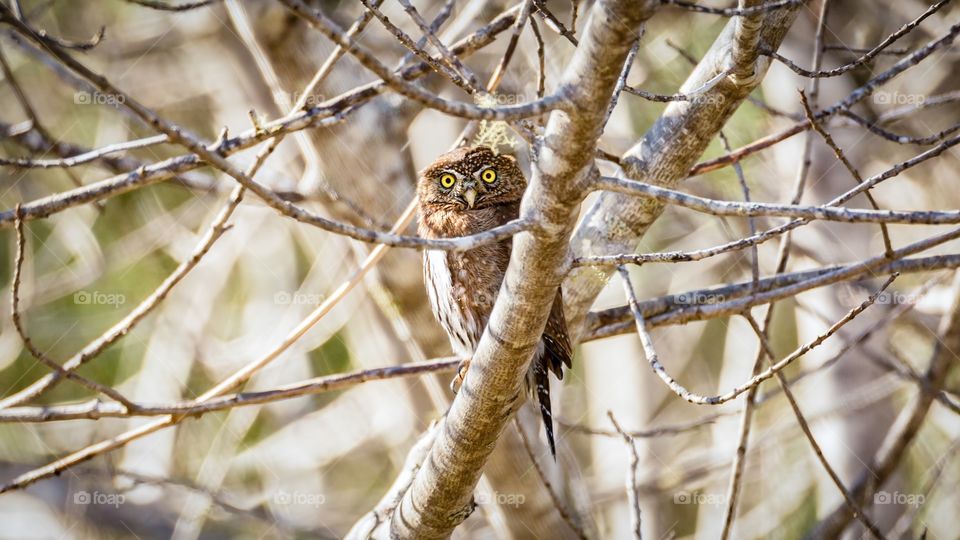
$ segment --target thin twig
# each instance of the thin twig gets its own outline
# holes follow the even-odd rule
[[[535,37],[537,44],[538,70],[538,74],[537,95],[539,99],[545,95],[545,81],[546,77],[545,58],[545,45],[539,26],[534,18],[530,18],[530,25]]]
[[[22,168],[70,168],[102,159],[112,154],[129,151],[129,150],[146,148],[169,142],[166,135],[156,135],[150,137],[108,145],[82,153],[59,159],[41,159],[35,160],[27,158],[0,158],[0,165]]]
[[[704,213],[719,216],[738,216],[742,217],[771,216],[800,218],[810,220],[817,219],[853,223],[945,224],[953,224],[960,223],[960,211],[914,211],[868,210],[823,205],[819,206],[788,205],[756,202],[744,203],[711,199],[696,196],[638,181],[615,177],[601,177],[597,178],[594,188],[629,194],[644,195],[662,202],[671,203]],[[874,185],[868,180],[858,184],[858,192],[864,192]]]
[[[362,4],[384,27],[390,33],[407,49],[429,65],[433,69],[449,78],[454,84],[465,90],[468,94],[472,94],[476,91],[476,87],[472,85],[450,61],[443,60],[452,57],[446,47],[441,48],[441,60],[435,59],[425,50],[400,28],[393,24],[387,16],[382,13],[375,3],[368,0],[360,0]],[[422,21],[430,36],[436,39],[433,33],[419,15],[417,21]],[[404,6],[413,9],[409,2]]]
[[[510,61],[512,58],[522,31],[526,23],[529,19],[533,4],[533,0],[524,0],[519,14],[514,24],[512,33],[506,49],[489,80],[486,88],[489,93],[498,87]],[[534,31],[538,37],[538,42],[542,41],[537,30]],[[542,96],[539,85],[538,87],[538,97]],[[541,74],[543,68],[541,63]]]
[[[813,128],[824,140],[834,153],[837,158],[844,166],[858,184],[862,184],[864,180],[858,171],[849,160],[831,136],[826,130],[816,119],[805,94],[802,90],[799,92],[801,102],[807,119]],[[884,244],[885,251],[888,256],[892,254],[893,249],[886,224],[881,223],[880,228]],[[879,206],[873,196],[869,189],[863,192],[873,208],[878,210]]]
[[[648,362],[654,371],[677,396],[691,403],[699,405],[718,405],[731,400],[773,376],[794,361],[821,344],[846,324],[868,308],[893,280],[888,280],[878,291],[835,323],[826,331],[794,351],[783,359],[757,375],[723,394],[708,396],[697,394],[689,391],[668,374],[659,360],[650,335],[647,329],[647,324],[639,307],[628,273],[624,267],[619,268],[635,321],[635,325]]]
[[[548,494],[555,508],[563,520],[570,528],[578,538],[586,540],[588,537],[583,529],[572,516],[571,512],[567,508],[556,492],[553,486],[536,457],[535,453],[526,433],[521,424],[518,417],[514,416],[514,425],[523,444],[525,450],[541,482]]]
[[[455,73],[463,77],[467,82],[466,86],[469,93],[473,93],[482,88],[476,74],[461,62],[459,58],[438,38],[433,30],[409,0],[397,0],[404,10],[417,25],[426,38],[438,51],[444,63]]]
[[[669,95],[653,93],[627,85],[622,90],[638,96],[649,101],[656,102],[694,101],[708,92],[728,76],[732,72],[728,71],[722,71],[696,88],[688,92],[677,93]]]
[[[876,538],[881,539],[886,538],[883,534],[864,512],[860,505],[856,502],[824,455],[802,412],[784,375],[778,371],[776,377],[781,389],[787,399],[800,427],[808,441],[817,458],[845,500],[853,516],[861,522],[868,531]],[[750,325],[760,342],[763,353],[772,365],[775,361],[776,357],[764,331],[749,312],[744,312],[743,316]],[[889,284],[898,275],[894,274],[888,281]]]
[[[935,256],[915,259],[904,258],[960,237],[960,228],[916,242],[896,251],[894,262],[883,255],[872,257],[850,265],[842,265],[789,275],[762,279],[756,288],[752,282],[722,287],[692,291],[663,297],[644,302],[638,307],[650,326],[683,323],[739,313],[748,308],[794,296],[809,289],[858,278],[859,276],[954,268],[960,263],[960,254]],[[595,330],[590,334],[595,337],[599,335],[609,336],[626,331],[634,326],[633,307],[627,306],[609,310],[595,315],[595,319],[608,328]]]
[[[607,414],[616,431],[623,439],[630,453],[630,466],[628,470],[626,485],[627,483],[628,503],[631,509],[631,519],[634,535],[638,540],[642,539],[641,522],[641,514],[639,501],[640,495],[637,478],[640,459],[633,439],[630,435],[626,433],[617,421],[611,410],[607,410]]]
[[[46,422],[78,419],[125,418],[175,415],[182,418],[199,416],[212,412],[247,406],[259,405],[322,393],[347,389],[366,382],[394,379],[453,371],[462,359],[456,358],[441,358],[319,377],[260,391],[251,391],[225,395],[205,400],[201,399],[163,404],[132,403],[127,407],[95,399],[77,403],[61,405],[12,407],[0,410],[0,422]]]
[[[954,124],[935,133],[925,136],[911,136],[896,133],[878,126],[878,122],[872,122],[851,111],[841,111],[843,118],[851,120],[854,124],[859,125],[865,128],[870,132],[885,139],[898,144],[909,144],[923,146],[931,145],[941,141],[948,136],[960,130],[960,123]],[[916,111],[916,106],[912,109]]]
[[[889,69],[879,74],[848,94],[845,98],[826,109],[817,112],[816,119],[823,120],[841,113],[873,94],[879,87],[925,59],[938,50],[951,44],[960,32],[960,24],[956,24],[944,35],[931,41],[910,55],[902,59]],[[722,156],[695,165],[688,174],[691,176],[706,173],[730,164],[760,150],[767,148],[792,136],[811,128],[810,123],[805,120],[776,133],[763,138]]]
[[[22,220],[18,219],[15,224],[16,238],[16,255],[11,292],[11,307],[12,319],[16,330],[28,352],[38,361],[48,367],[59,377],[66,377],[96,392],[107,396],[122,405],[124,411],[129,411],[133,406],[132,402],[114,389],[66,369],[34,346],[22,323],[20,309],[20,293],[22,269],[25,258],[26,243]]]
[[[566,27],[547,7],[545,0],[533,0],[537,10],[538,14],[547,26],[554,31],[562,36],[568,41],[575,46],[579,46],[579,41],[571,30]]]
[[[643,430],[624,430],[632,438],[654,438],[664,436],[672,436],[686,433],[713,424],[720,418],[726,417],[737,413],[737,411],[729,411],[709,414],[693,421]],[[571,432],[608,437],[621,437],[620,433],[614,430],[591,427],[567,421],[562,418],[556,418],[557,423]]]
[[[751,202],[750,190],[741,164],[736,162],[733,166],[743,194],[744,201],[748,203]],[[751,252],[751,273],[753,281],[755,285],[759,282],[760,276],[758,244],[754,244],[750,246]],[[755,218],[749,217],[747,220],[748,224],[748,229],[752,238],[757,235]],[[722,144],[726,152],[730,150],[729,140],[723,131],[720,131],[719,136]]]
[[[603,124],[606,126],[620,98],[621,92],[627,87],[626,82],[639,49],[640,40],[638,38],[629,52],[622,68],[621,74],[617,81],[614,91],[606,112],[606,119]]]
[[[925,12],[915,19],[905,24],[895,32],[891,34],[875,47],[855,60],[840,67],[828,70],[820,70],[816,68],[812,71],[808,71],[786,58],[773,51],[764,51],[763,53],[779,61],[801,76],[812,78],[825,78],[839,76],[859,66],[870,62],[885,49],[910,32],[915,28],[925,19],[938,11],[952,0],[941,0],[935,4],[929,7]]]

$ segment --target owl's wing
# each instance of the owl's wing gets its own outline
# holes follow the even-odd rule
[[[556,375],[558,379],[562,379],[564,366],[571,368],[572,352],[563,308],[562,287],[557,293],[544,331],[543,340],[545,348],[543,359],[550,370]]]

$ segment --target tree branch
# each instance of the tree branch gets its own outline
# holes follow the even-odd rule
[[[864,468],[850,489],[851,496],[865,508],[869,508],[875,490],[880,488],[896,469],[922,426],[929,410],[952,368],[957,365],[960,348],[960,273],[956,273],[952,289],[952,305],[942,319],[936,336],[933,353],[923,377],[924,385],[918,385],[918,391],[901,411],[873,458]],[[810,536],[814,538],[839,538],[852,516],[846,510],[844,502],[827,514]]]
[[[686,177],[698,158],[743,101],[759,83],[767,67],[767,62],[758,62],[756,76],[740,85],[728,76],[695,101],[671,103],[643,138],[621,158],[626,176],[657,186],[673,187]],[[652,200],[620,194],[603,193],[587,210],[573,237],[572,248],[578,255],[634,252],[638,243],[663,209],[662,205]],[[589,308],[612,274],[612,269],[581,268],[574,270],[565,282],[567,318],[574,341],[581,332],[584,318]],[[731,61],[736,20],[731,20],[703,59],[681,88],[681,92],[700,87],[736,63]],[[795,4],[767,13],[763,18],[760,35],[760,44],[771,49],[779,47],[800,6]]]
[[[518,235],[514,240],[511,260],[494,310],[461,389],[444,420],[441,431],[427,459],[393,517],[390,530],[395,537],[444,538],[473,511],[472,494],[483,466],[521,397],[526,369],[541,337],[558,286],[569,264],[567,248],[569,235],[593,165],[593,157],[607,107],[630,48],[639,35],[640,24],[652,15],[657,3],[632,0],[602,0],[593,6],[588,27],[559,87],[571,104],[568,110],[551,113],[527,192],[521,206],[521,216],[541,224],[536,233]]]

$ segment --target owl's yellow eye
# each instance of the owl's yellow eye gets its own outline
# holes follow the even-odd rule
[[[494,182],[497,178],[497,174],[495,170],[491,168],[484,170],[481,174],[481,178],[484,182],[489,184]]]
[[[450,173],[445,173],[440,177],[439,181],[441,186],[446,189],[453,187],[456,179],[454,175]]]

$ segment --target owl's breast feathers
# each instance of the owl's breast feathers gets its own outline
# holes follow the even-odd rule
[[[424,279],[434,314],[447,333],[455,352],[465,356],[472,356],[481,336],[491,312],[510,257],[510,240],[494,244],[482,246],[466,252],[451,252],[432,250],[424,250]],[[470,235],[497,226],[499,220],[508,221],[513,217],[503,215],[503,208],[497,207],[467,213],[447,210],[436,210],[421,216],[419,228],[420,235],[427,238],[438,238]]]

